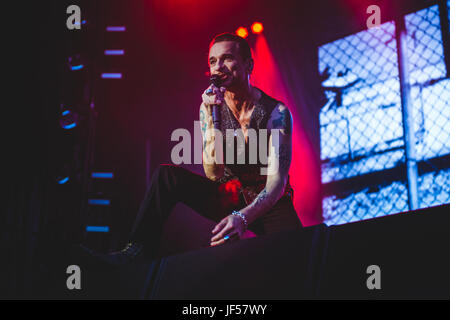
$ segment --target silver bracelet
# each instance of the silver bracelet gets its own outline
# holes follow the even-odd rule
[[[244,223],[245,229],[247,229],[247,227],[248,223],[246,218],[245,215],[238,211],[234,210],[232,213],[232,215],[238,216],[242,219]]]

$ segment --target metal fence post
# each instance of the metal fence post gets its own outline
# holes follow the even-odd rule
[[[399,79],[400,85],[400,90],[402,113],[402,121],[404,134],[405,158],[407,174],[408,203],[410,211],[419,208],[418,191],[418,175],[416,154],[413,110],[413,106],[410,93],[409,72],[408,68],[407,49],[407,34],[404,16],[402,16],[396,20],[395,28],[398,56]]]
[[[450,79],[450,32],[448,16],[448,12],[449,8],[446,0],[440,0],[438,6],[439,4],[439,10],[441,29],[441,34],[443,42],[444,55],[444,59],[446,67],[446,77]]]

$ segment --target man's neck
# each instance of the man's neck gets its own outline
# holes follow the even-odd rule
[[[230,88],[225,92],[224,97],[225,101],[229,107],[233,109],[238,112],[243,112],[248,111],[244,109],[250,109],[253,107],[253,103],[245,103],[248,102],[252,102],[254,97],[253,90],[252,86],[249,84],[244,87],[236,88]]]

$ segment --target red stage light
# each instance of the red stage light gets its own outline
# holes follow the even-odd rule
[[[244,27],[240,27],[236,30],[236,34],[241,37],[244,38],[246,38],[248,36],[248,32],[246,28]]]
[[[264,29],[262,23],[258,22],[254,22],[251,27],[253,33],[257,34],[261,33]]]

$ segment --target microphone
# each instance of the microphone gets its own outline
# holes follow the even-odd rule
[[[212,110],[212,116],[213,120],[214,128],[220,130],[220,110],[219,105],[214,104]],[[210,78],[210,83],[217,87],[218,88],[220,88],[223,82],[218,75],[212,75]]]

